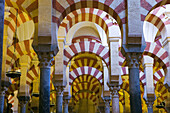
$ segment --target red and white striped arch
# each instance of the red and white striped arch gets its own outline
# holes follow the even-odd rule
[[[160,6],[162,6],[166,4],[170,4],[170,1],[168,0],[151,0],[153,1],[149,0],[140,0],[141,4],[142,11],[141,12],[141,21],[144,21],[146,16],[151,10]]]
[[[160,67],[162,67],[163,68],[165,73],[166,73],[167,66],[168,67],[169,67],[168,52],[166,51],[161,47],[156,44],[157,43],[146,42],[146,47],[143,54],[146,55],[151,56],[155,61],[159,63]]]
[[[34,23],[38,23],[38,0],[14,0],[16,1],[12,0],[5,0],[5,6],[7,6],[15,8],[25,12],[29,14],[27,15],[30,15],[34,22]]]
[[[77,0],[67,0],[60,2],[62,1],[57,0],[53,0],[53,14],[52,21],[58,25],[59,27],[59,24],[69,13],[74,11],[78,9],[85,8],[94,8],[102,10],[109,13],[118,23],[120,26],[125,23],[126,23],[126,15],[125,17],[126,4],[124,0],[105,0],[91,1],[83,0],[85,1]]]
[[[93,8],[81,8],[83,9],[79,9],[74,11],[67,15],[65,19],[64,19],[60,25],[61,29],[63,28],[64,31],[62,31],[66,34],[67,34],[70,28],[76,24],[83,21],[87,21],[92,22],[98,24],[102,29],[103,27],[103,29],[108,37],[114,37],[112,36],[111,35],[112,27],[115,26],[113,29],[114,30],[116,30],[117,27],[117,31],[115,32],[119,32],[120,30],[118,25],[116,21],[113,23],[111,19],[109,18],[107,13],[101,10]]]
[[[124,58],[122,54],[119,50],[119,65],[122,66],[125,60],[125,56]]]
[[[104,62],[105,62],[108,67],[110,63],[109,62],[109,49],[103,46],[102,44],[93,42],[85,41],[83,42],[75,43],[64,49],[64,56],[63,60],[65,61],[63,61],[65,66],[67,66],[69,62],[75,55],[86,52],[90,53],[94,53],[95,54],[101,58],[102,58]]]
[[[69,73],[69,85],[73,85],[72,84],[74,80],[75,79],[79,76],[84,75],[89,75],[94,76],[102,85],[103,80],[102,82],[103,77],[103,73],[95,68],[86,66],[82,66],[84,67],[79,67],[70,72]]]
[[[139,71],[139,77],[141,82],[145,87],[146,84],[146,80],[145,73],[141,71]]]
[[[158,70],[158,71],[154,73],[153,78],[154,76],[154,86],[156,86],[157,82],[163,77],[165,76],[164,70],[162,69]]]

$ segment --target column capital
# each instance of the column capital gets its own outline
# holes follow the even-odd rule
[[[64,86],[55,86],[56,92],[56,96],[63,96]]]
[[[21,106],[25,106],[30,99],[30,96],[19,96],[17,97]]]
[[[120,87],[118,86],[110,86],[110,91],[113,99],[114,98],[118,98],[119,96],[118,91],[119,93]]]
[[[104,102],[106,107],[110,107],[110,105],[111,97],[109,96],[105,96],[104,98],[103,96],[103,100]]]
[[[125,44],[123,45],[122,46],[121,51],[124,56],[126,59],[127,63],[130,69],[131,68],[139,68],[139,63],[142,57],[142,54],[145,48],[145,46],[144,45],[136,44],[127,44],[129,45]]]
[[[38,57],[40,61],[40,67],[45,68],[50,68],[52,64],[51,63],[52,60],[54,60],[53,57],[54,57],[53,52],[38,52]]]
[[[153,94],[147,94],[147,98],[146,103],[148,108],[152,108],[155,100],[155,95]]]

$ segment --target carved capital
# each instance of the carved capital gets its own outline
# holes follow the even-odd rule
[[[56,90],[56,96],[63,96],[63,94],[64,86],[55,86]]]
[[[141,58],[142,54],[143,53],[133,52],[129,52],[131,53],[126,53],[125,58],[126,56],[127,65],[128,63],[129,68],[139,68],[139,63],[142,57]]]
[[[52,64],[51,61],[54,60],[53,57],[53,52],[38,52],[38,57],[40,61],[40,67],[43,68],[50,68]]]
[[[18,96],[18,98],[20,105],[24,107],[30,99],[30,96]]]
[[[146,101],[146,102],[148,108],[152,108],[155,100],[155,97],[151,96],[153,97],[148,97]]]
[[[110,103],[111,99],[108,95],[107,97],[103,97],[103,100],[105,104],[105,107],[110,107]]]
[[[118,86],[110,86],[110,91],[113,99],[114,98],[119,98],[119,94],[118,93],[120,89],[120,87]]]

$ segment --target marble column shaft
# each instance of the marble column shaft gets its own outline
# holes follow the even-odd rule
[[[0,31],[0,88],[1,86],[1,80],[2,66],[3,52],[3,38],[4,24],[4,12],[5,4],[5,0],[1,0],[0,3],[0,24],[1,22]]]
[[[127,53],[127,61],[129,68],[129,85],[130,101],[131,113],[142,113],[141,98],[140,86],[139,73],[139,59],[141,58],[141,54],[139,54],[134,52],[132,53]]]
[[[69,99],[64,99],[63,102],[63,113],[68,113],[68,109]]]
[[[38,56],[40,61],[40,89],[39,104],[39,113],[49,113],[50,111],[50,76],[51,62],[53,55],[48,52],[40,52],[39,54],[38,52]]]
[[[119,111],[119,94],[118,96],[119,87],[111,87],[110,90],[111,88],[112,102],[112,113],[119,113],[120,109]]]
[[[63,97],[63,93],[64,87],[62,86],[56,86],[56,113],[62,113]]]

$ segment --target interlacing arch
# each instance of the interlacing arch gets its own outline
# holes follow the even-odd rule
[[[33,48],[32,47],[32,41],[34,40],[24,40],[24,41],[16,43],[15,54],[14,51],[14,45],[11,46],[7,48],[7,53],[6,57],[8,58],[6,58],[7,60],[6,59],[7,70],[11,65],[12,64],[19,58],[24,55],[29,55],[31,59],[32,58],[36,55],[36,54]],[[15,60],[12,60],[13,59]]]

